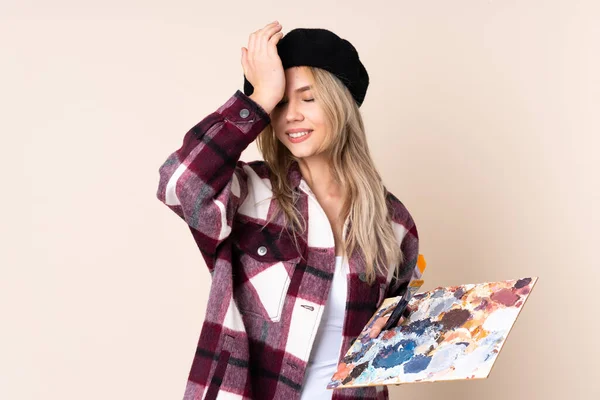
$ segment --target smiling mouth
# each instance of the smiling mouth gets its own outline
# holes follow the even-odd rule
[[[289,133],[287,134],[290,138],[294,138],[295,139],[300,138],[309,134],[313,131],[311,130],[307,130],[309,131],[297,132],[293,133]]]
[[[312,131],[308,131],[308,133],[301,132],[288,134],[288,141],[293,144],[299,144],[307,140],[308,140],[312,133]],[[295,135],[297,137],[295,137],[291,135]]]

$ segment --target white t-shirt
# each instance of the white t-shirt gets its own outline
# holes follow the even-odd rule
[[[336,256],[336,265],[332,284],[324,310],[321,322],[309,358],[301,394],[301,400],[323,400],[332,398],[333,391],[326,388],[337,368],[339,354],[341,347],[344,317],[347,294],[347,287],[348,261],[340,256]]]

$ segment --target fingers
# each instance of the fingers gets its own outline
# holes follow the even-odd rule
[[[256,31],[250,34],[248,46],[248,51],[252,56],[252,53],[260,51],[266,51],[268,45],[272,36],[282,28],[278,22],[275,21],[268,24],[263,28]]]
[[[250,35],[247,49],[242,48],[242,65],[246,78],[252,85],[255,89],[253,94],[255,99],[261,100],[264,109],[272,109],[283,96],[286,84],[285,75],[281,60],[278,54],[276,44],[281,37],[280,32],[282,28],[279,22],[275,21],[254,32]]]
[[[257,52],[266,51],[272,55],[276,50],[276,43],[283,37],[283,33],[279,32],[282,28],[281,24],[277,21],[273,21],[265,26],[265,27],[255,31],[250,34],[247,48],[242,47],[241,52],[241,63],[244,71],[248,71],[249,61],[254,60],[254,56]]]
[[[254,54],[252,53],[256,50],[255,49],[256,33],[252,33],[249,37],[248,46],[248,53],[250,54]]]
[[[283,36],[283,34],[282,32],[278,32],[269,39],[269,44],[268,51],[277,51],[276,45]]]
[[[241,58],[241,62],[244,73],[246,73],[247,69],[247,54],[248,50],[246,48],[242,47],[241,52],[242,53]]]
[[[390,315],[387,316],[378,318],[373,325],[369,333],[369,337],[372,338],[378,337],[383,328],[386,324],[390,317]],[[397,322],[396,326],[400,326],[405,320],[405,316],[401,317],[400,318],[398,322]]]
[[[268,51],[269,47],[272,45],[271,38],[282,29],[281,25],[278,23],[273,24],[275,25],[270,24],[265,27],[259,35],[260,39],[258,48],[259,47],[260,51],[264,51],[264,52]]]
[[[385,317],[379,317],[375,322],[371,328],[369,335],[370,338],[374,338],[378,336],[383,328],[387,322],[390,316],[389,315]]]
[[[408,306],[406,306],[406,308],[404,312],[403,313],[403,317],[404,317],[408,318],[409,316],[414,310],[412,307]]]

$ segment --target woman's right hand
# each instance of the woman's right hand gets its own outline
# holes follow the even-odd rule
[[[283,35],[281,31],[282,27],[277,21],[275,21],[252,33],[249,38],[248,48],[242,47],[242,56],[241,63],[247,80],[252,84],[254,91],[250,97],[259,104],[269,113],[273,110],[278,103],[283,97],[285,89],[285,76],[281,60],[278,54],[276,45]]]

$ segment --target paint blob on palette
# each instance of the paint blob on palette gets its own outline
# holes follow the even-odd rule
[[[350,348],[328,384],[327,389],[408,383],[487,378],[505,341],[538,277],[528,277],[523,279],[448,287],[441,287],[422,293],[415,294],[409,304],[413,312],[400,326],[381,332],[377,338],[371,339],[368,334],[377,317],[387,314],[398,302],[401,297],[387,298],[382,304]]]

